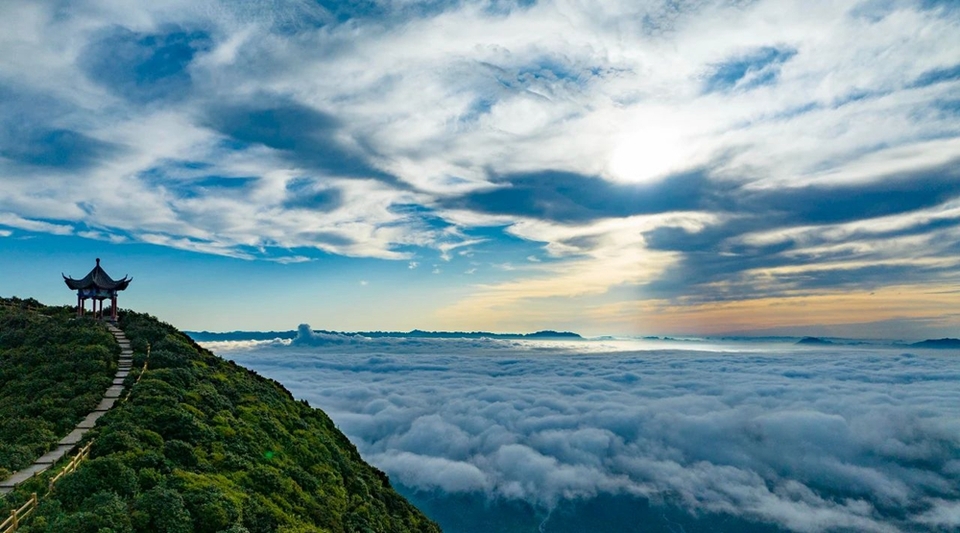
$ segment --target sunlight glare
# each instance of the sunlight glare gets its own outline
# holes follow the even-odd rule
[[[618,181],[630,183],[648,183],[689,166],[691,151],[685,131],[683,118],[680,114],[662,109],[644,111],[628,122],[615,145],[611,157],[609,169],[612,177]]]

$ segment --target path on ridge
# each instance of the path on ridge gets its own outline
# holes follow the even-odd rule
[[[111,323],[104,323],[121,347],[121,352],[118,362],[118,368],[111,385],[105,392],[102,400],[69,434],[60,440],[55,448],[34,461],[32,465],[14,473],[5,480],[0,481],[0,494],[5,494],[10,492],[19,484],[33,476],[45,471],[76,447],[86,433],[95,426],[97,420],[113,407],[119,399],[123,389],[123,382],[132,370],[133,354],[130,343],[121,330]]]

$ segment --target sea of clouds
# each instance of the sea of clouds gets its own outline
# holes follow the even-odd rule
[[[210,349],[283,383],[297,396],[326,411],[357,446],[363,456],[405,487],[449,494],[483,494],[492,499],[520,500],[547,511],[564,502],[618,494],[680,507],[692,514],[718,513],[801,532],[841,530],[860,531],[942,530],[960,529],[960,358],[956,352],[873,346],[796,346],[788,344],[664,343],[608,340],[575,342],[479,339],[397,339],[314,333],[304,326],[294,341],[205,343]]]

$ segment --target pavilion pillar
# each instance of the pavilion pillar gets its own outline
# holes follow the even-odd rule
[[[77,297],[77,302],[76,311],[77,317],[82,317],[82,299],[79,293],[79,291]]]

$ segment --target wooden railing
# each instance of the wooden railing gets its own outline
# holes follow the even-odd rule
[[[12,511],[11,516],[0,524],[0,533],[13,533],[17,531],[20,525],[20,522],[29,517],[36,508],[38,503],[37,493],[33,493],[28,501],[21,507]]]
[[[0,524],[0,533],[13,533],[17,531],[23,521],[31,515],[38,505],[38,498],[37,493],[32,493],[30,499],[19,508],[12,511],[10,516]],[[83,462],[89,455],[93,440],[81,449],[59,473],[49,481],[47,496],[53,490],[56,483],[65,476],[75,471],[81,462]]]
[[[0,533],[15,533],[22,522],[32,514],[38,505],[38,498],[36,493],[32,493],[30,499],[19,508],[11,512],[11,516],[0,524]],[[50,480],[45,497],[52,492],[57,482],[67,475],[75,471],[82,462],[89,457],[94,440],[91,440],[71,459],[67,465]],[[137,385],[147,370],[150,353],[150,346],[148,342],[146,356],[143,367],[133,385]],[[132,385],[121,401],[126,401],[132,391]],[[0,306],[5,305],[0,302]]]
[[[80,463],[88,457],[93,442],[92,440],[84,446],[59,473],[50,480],[48,488],[48,493],[53,490],[55,483],[68,474],[76,470]]]
[[[148,365],[150,353],[151,348],[149,343],[147,343],[147,347],[145,360],[142,368],[138,374],[136,379],[129,389],[127,389],[126,394],[121,398],[120,403],[126,402],[132,393],[133,389],[141,380],[144,374],[148,369]]]

